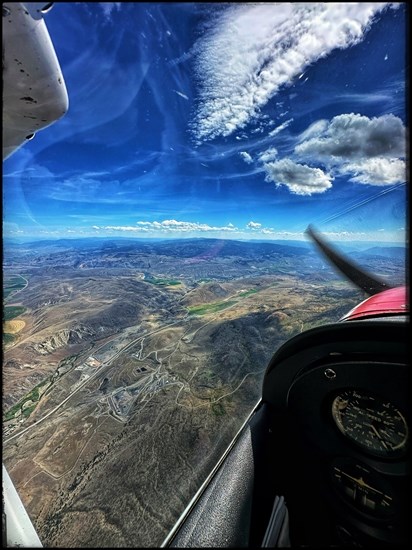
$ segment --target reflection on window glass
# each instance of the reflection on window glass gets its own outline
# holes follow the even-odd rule
[[[405,4],[368,3],[194,4],[178,3],[58,3],[44,16],[64,75],[70,102],[67,114],[12,155],[3,165],[4,285],[3,459],[45,547],[159,546],[258,402],[265,368],[276,349],[290,337],[309,328],[337,320],[365,297],[325,262],[304,235],[309,223],[366,269],[398,285],[405,282],[406,215],[405,124]]]

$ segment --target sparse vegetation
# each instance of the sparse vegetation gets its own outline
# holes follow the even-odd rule
[[[3,298],[6,299],[13,293],[25,287],[26,283],[25,279],[19,275],[11,276],[5,279],[3,286]]]
[[[212,409],[213,413],[217,416],[223,416],[226,412],[224,407],[222,403],[221,402],[217,402],[212,404]]]

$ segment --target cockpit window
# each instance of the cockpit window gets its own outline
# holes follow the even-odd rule
[[[395,285],[404,285],[407,235],[405,72],[406,68],[405,3],[115,3],[59,3],[44,15],[68,91],[69,111],[56,123],[41,130],[3,163],[3,351],[3,460],[44,546],[67,547],[128,547],[160,545],[260,399],[263,374],[273,353],[290,337],[312,327],[338,320],[366,296],[327,264],[304,233],[310,223],[361,266]]]

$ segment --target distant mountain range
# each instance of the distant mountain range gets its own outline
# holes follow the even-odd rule
[[[8,248],[28,252],[49,252],[67,250],[111,252],[156,254],[169,256],[188,257],[210,255],[223,257],[232,256],[241,256],[256,257],[275,253],[290,256],[300,256],[310,254],[318,254],[311,242],[299,241],[244,241],[202,238],[182,239],[155,239],[103,238],[75,238],[71,239],[45,240],[25,242],[19,242],[9,239],[4,239],[3,243],[6,253]],[[354,259],[361,259],[367,256],[402,259],[406,257],[407,250],[405,246],[371,246],[363,250],[359,250],[359,245],[376,244],[374,243],[334,243],[335,248],[347,254]]]
[[[365,257],[365,255],[379,257],[398,259],[406,259],[406,255],[407,251],[406,247],[394,246],[395,247],[381,246],[374,246],[376,247],[369,248],[360,252],[356,251],[351,253],[351,257],[355,259],[361,259]]]

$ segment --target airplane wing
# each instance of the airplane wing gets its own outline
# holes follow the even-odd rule
[[[3,161],[34,136],[36,132],[52,124],[68,111],[68,95],[58,60],[43,17],[50,9],[53,3],[8,3],[3,4]],[[3,547],[43,547],[40,540],[3,464],[3,508],[2,512],[3,532]]]
[[[53,3],[16,3],[8,2],[3,4],[3,161],[22,145],[34,137],[36,132],[52,124],[68,111],[68,96],[64,80],[56,54],[43,17],[49,10]]]

